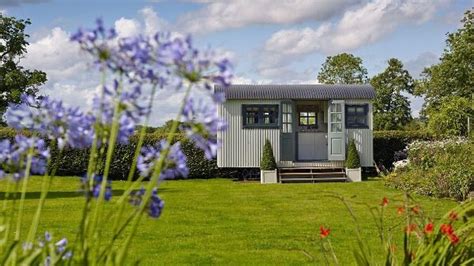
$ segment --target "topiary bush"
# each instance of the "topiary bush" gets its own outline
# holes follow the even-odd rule
[[[262,170],[273,170],[277,168],[277,166],[273,153],[273,151],[271,143],[267,138],[265,141],[262,158],[260,164],[261,171]]]
[[[351,139],[348,146],[348,153],[345,165],[348,168],[358,168],[361,166],[360,163],[360,157],[356,147],[354,139]]]

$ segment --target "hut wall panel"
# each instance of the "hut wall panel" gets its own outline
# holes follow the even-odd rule
[[[219,132],[218,137],[222,142],[222,144],[218,151],[217,160],[218,167],[230,167],[234,168],[253,167],[259,167],[265,139],[269,139],[272,144],[274,156],[277,162],[279,161],[280,149],[280,129],[242,129],[242,112],[241,108],[242,104],[280,104],[280,100],[230,100],[218,106],[218,110],[219,116],[226,120],[228,124],[227,130],[223,132]]]

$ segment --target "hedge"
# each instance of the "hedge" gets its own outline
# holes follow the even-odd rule
[[[180,134],[175,134],[175,141],[181,141],[183,151],[187,157],[187,161],[190,172],[188,178],[211,178],[218,175],[217,169],[217,164],[215,160],[207,160],[204,156],[203,151],[197,148],[190,140],[186,139]],[[57,161],[58,155],[58,151],[52,151],[51,154],[54,161],[58,163],[57,175],[65,176],[74,175],[76,176],[85,174],[87,168],[89,157],[89,149],[73,149],[67,148],[63,150],[61,157]],[[138,140],[138,136],[132,136],[128,144],[121,144],[116,146],[110,171],[110,179],[122,180],[127,178],[134,154],[136,146]],[[153,145],[166,137],[165,134],[147,134],[144,141],[144,145]],[[16,135],[16,131],[8,128],[0,128],[0,139],[12,138]],[[25,132],[21,134],[30,135],[32,133]]]
[[[425,131],[419,130],[421,131],[375,131],[373,141],[374,160],[378,165],[382,165],[388,169],[392,168],[393,162],[399,159],[395,157],[397,157],[397,153],[405,149],[408,144],[416,140],[432,140],[436,139],[433,135]]]

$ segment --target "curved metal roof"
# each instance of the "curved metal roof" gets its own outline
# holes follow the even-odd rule
[[[367,84],[362,85],[342,84],[313,84],[301,85],[297,84],[293,85],[275,85],[270,84],[266,85],[232,85],[226,89],[219,86],[215,86],[215,92],[225,92],[225,98],[228,99],[373,99],[375,96],[375,90],[371,85]]]

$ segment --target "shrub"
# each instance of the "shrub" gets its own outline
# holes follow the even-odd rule
[[[410,143],[416,140],[433,140],[436,138],[428,132],[424,131],[374,131],[373,144],[374,159],[377,164],[382,165],[389,170],[392,166],[393,162],[405,158],[399,158],[407,155],[400,154]]]
[[[273,170],[277,168],[277,167],[273,153],[272,145],[268,139],[266,139],[264,146],[262,158],[260,164],[260,168],[263,170]]]
[[[348,155],[345,164],[347,168],[359,168],[360,166],[360,157],[356,147],[354,139],[351,139],[351,140],[348,147]]]
[[[386,177],[387,185],[393,187],[420,194],[438,197],[450,197],[459,200],[465,200],[468,196],[469,192],[474,190],[474,143],[463,140],[455,139],[457,140],[448,140],[431,142],[423,141],[417,141],[410,145],[408,150],[409,162],[408,167],[394,172]]]

